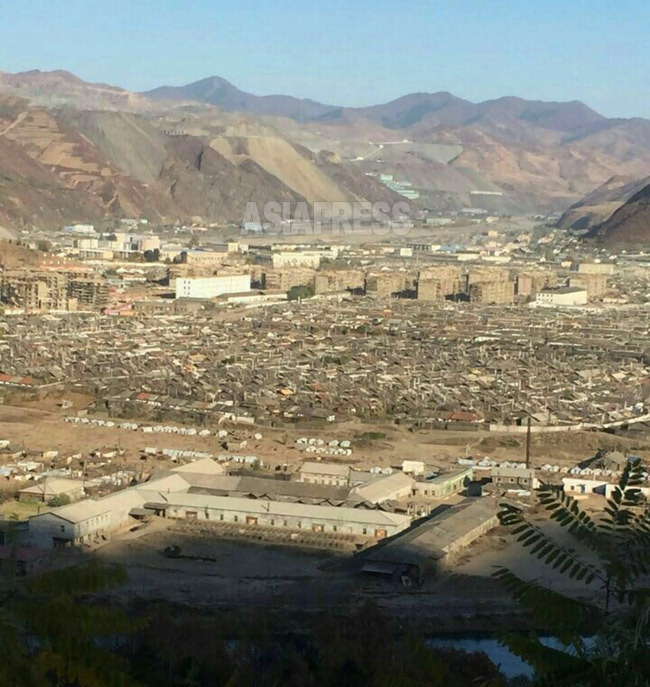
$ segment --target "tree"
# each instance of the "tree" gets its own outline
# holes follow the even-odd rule
[[[53,507],[58,507],[70,504],[72,499],[66,494],[62,494],[51,497],[47,503],[48,506]]]
[[[292,287],[291,287],[287,293],[287,297],[289,301],[293,301],[301,299],[306,299],[310,298],[314,296],[314,290],[312,286],[306,285],[297,285]]]
[[[20,687],[124,687],[137,684],[130,677],[130,666],[126,660],[106,647],[111,638],[124,636],[136,630],[142,623],[131,619],[119,609],[91,604],[84,600],[84,595],[101,591],[126,579],[125,571],[118,567],[108,567],[95,561],[85,565],[53,571],[28,579],[19,579],[6,570],[0,589],[0,686]]]
[[[635,687],[650,684],[650,589],[646,587],[644,578],[650,571],[650,508],[638,488],[644,479],[644,470],[639,460],[631,460],[627,464],[617,485],[608,499],[602,517],[594,518],[578,506],[578,502],[556,486],[544,485],[540,491],[540,502],[553,520],[572,535],[588,555],[581,554],[573,548],[559,543],[545,530],[528,520],[523,510],[511,504],[503,504],[499,519],[539,561],[568,578],[590,586],[585,592],[599,590],[598,599],[571,598],[536,582],[525,581],[503,567],[495,573],[495,578],[503,582],[517,600],[532,612],[535,621],[557,635],[565,649],[548,648],[534,634],[529,637],[506,633],[501,636],[503,643],[537,670],[539,685],[583,687]]]
[[[158,262],[160,257],[160,249],[156,248],[152,250],[148,250],[144,251],[144,258],[146,262]]]

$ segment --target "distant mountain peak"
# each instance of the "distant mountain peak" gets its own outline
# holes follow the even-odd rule
[[[224,78],[217,76],[213,76],[182,86],[163,86],[141,94],[146,97],[158,100],[195,101],[217,106],[226,111],[244,111],[263,115],[287,117],[300,121],[314,120],[338,108],[313,101],[282,95],[259,96],[242,91]]]

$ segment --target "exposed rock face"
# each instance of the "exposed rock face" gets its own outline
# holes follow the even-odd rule
[[[597,227],[590,233],[590,237],[596,238],[611,246],[618,246],[635,249],[641,249],[650,247],[650,184],[648,184],[625,203],[605,222]]]

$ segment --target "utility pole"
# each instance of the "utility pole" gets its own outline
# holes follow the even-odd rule
[[[530,414],[527,419],[527,424],[526,447],[526,468],[529,469],[530,467],[530,459],[531,437],[531,419]]]

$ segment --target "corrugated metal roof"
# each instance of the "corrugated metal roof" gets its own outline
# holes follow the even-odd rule
[[[397,493],[411,487],[416,482],[413,478],[406,474],[401,472],[397,472],[386,476],[381,476],[377,479],[364,485],[354,489],[354,493],[363,499],[372,503],[377,503],[394,498]]]
[[[376,510],[371,510],[293,503],[278,501],[260,500],[190,493],[173,493],[166,496],[166,506],[182,508],[211,509],[241,513],[295,517],[302,517],[316,520],[357,523],[372,526],[390,525],[395,526],[407,526],[411,521],[410,516]]]
[[[368,556],[367,560],[415,565],[428,561],[434,561],[446,556],[446,549],[459,539],[497,515],[495,499],[479,498],[468,503],[453,507],[380,547]]]
[[[350,467],[346,465],[317,461],[307,461],[300,467],[300,473],[322,475],[327,475],[347,478],[350,471]]]

